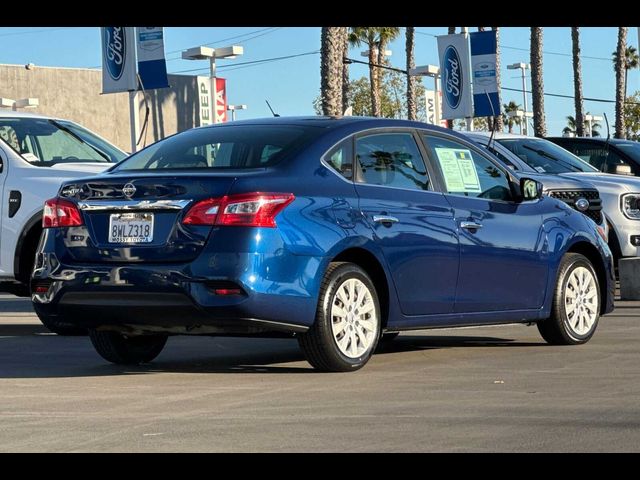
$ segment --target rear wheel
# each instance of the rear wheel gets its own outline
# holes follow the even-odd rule
[[[598,324],[601,302],[600,288],[596,273],[590,261],[582,255],[575,253],[567,253],[563,258],[560,264],[555,293],[553,301],[551,318],[538,322],[537,326],[543,338],[550,344],[567,345],[586,343],[594,334]]]
[[[39,308],[39,305],[34,303],[33,306],[35,312],[39,319],[46,328],[60,336],[82,336],[87,335],[87,330],[64,321],[62,318],[57,315],[46,313]]]
[[[366,364],[375,349],[379,339],[381,322],[379,302],[375,286],[365,271],[353,263],[334,262],[330,265],[322,282],[314,325],[305,333],[298,337],[300,345],[308,361],[318,370],[340,372],[357,370]]]
[[[160,354],[164,347],[168,337],[161,334],[133,336],[127,336],[117,332],[105,331],[100,331],[91,329],[89,332],[90,339],[96,351],[106,360],[115,364],[130,365],[135,365],[152,361]]]

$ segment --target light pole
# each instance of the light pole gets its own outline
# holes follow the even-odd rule
[[[248,109],[246,104],[242,104],[240,105],[228,105],[227,110],[232,112],[231,113],[232,117],[232,121],[236,121],[236,111],[239,110],[244,110]]]
[[[587,136],[590,137],[592,136],[592,126],[593,122],[603,121],[603,117],[589,114],[588,114],[586,115],[585,116],[585,121],[587,124]]]
[[[530,69],[530,64],[524,63],[515,63],[507,66],[507,69],[512,70],[521,70],[522,79],[522,83],[523,101],[524,112],[528,111],[527,103],[526,84],[526,69]],[[525,120],[524,129],[524,135],[528,135],[528,130],[527,125]]]
[[[182,52],[182,59],[191,60],[200,60],[209,59],[212,99],[210,103],[212,106],[212,116],[214,123],[218,123],[216,103],[217,105],[217,100],[216,95],[217,91],[216,86],[216,59],[233,59],[243,54],[243,47],[234,45],[220,48],[212,48],[204,46],[194,47]]]
[[[416,67],[409,70],[409,75],[414,76],[425,76],[432,77],[434,81],[435,108],[436,114],[435,124],[439,126],[441,121],[440,102],[439,88],[440,68],[434,65],[425,65]]]

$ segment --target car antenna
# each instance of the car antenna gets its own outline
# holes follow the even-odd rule
[[[280,115],[274,112],[273,108],[271,106],[268,101],[268,100],[265,99],[265,101],[267,104],[271,112],[274,117],[280,117]]]

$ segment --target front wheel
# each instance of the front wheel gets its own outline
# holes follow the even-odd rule
[[[600,287],[594,267],[588,259],[582,255],[575,253],[569,253],[564,255],[560,263],[553,303],[551,317],[537,323],[538,329],[544,339],[550,344],[563,345],[569,345],[586,343],[594,334],[598,323],[601,303]]]
[[[162,352],[167,340],[167,335],[157,334],[151,335],[127,336],[117,332],[107,331],[89,330],[90,339],[98,354],[108,361],[116,364],[127,365],[135,365],[152,361]]]
[[[340,372],[357,370],[367,363],[376,347],[380,336],[381,324],[381,317],[378,297],[374,284],[363,269],[353,263],[335,262],[328,267],[321,286],[315,322],[309,330],[298,337],[300,345],[308,361],[318,370]]]

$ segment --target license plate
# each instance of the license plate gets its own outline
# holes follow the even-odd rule
[[[149,243],[153,241],[154,214],[150,213],[120,213],[110,215],[109,230],[109,243]]]

